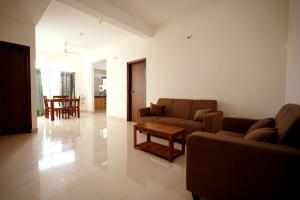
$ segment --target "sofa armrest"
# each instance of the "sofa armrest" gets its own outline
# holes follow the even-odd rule
[[[247,140],[240,138],[236,138],[228,136],[219,135],[203,132],[196,132],[187,137],[187,154],[186,177],[186,186],[188,190],[205,198],[210,200],[223,199],[229,199],[233,200],[240,199],[288,199],[296,195],[293,199],[299,199],[300,193],[294,181],[298,182],[300,177],[300,149],[292,148],[279,145]]]
[[[237,132],[242,133],[246,133],[251,126],[256,122],[259,120],[255,119],[249,119],[243,118],[225,117],[227,118],[223,118],[222,123],[222,130]]]
[[[221,111],[215,111],[217,112],[212,112],[206,113],[203,117],[203,125],[204,131],[209,132],[215,133],[219,131],[221,128],[221,123],[223,115],[223,112]]]

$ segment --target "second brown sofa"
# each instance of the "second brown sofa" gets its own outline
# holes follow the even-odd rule
[[[138,110],[138,122],[154,122],[177,126],[182,127],[186,129],[186,134],[189,134],[195,131],[218,132],[220,129],[221,122],[223,114],[221,111],[217,111],[217,100],[202,100],[180,99],[160,98],[156,104],[164,106],[164,111],[162,116],[153,116],[149,115],[150,111],[150,108],[143,108]],[[196,111],[200,109],[211,109],[213,112],[206,113],[203,118],[203,121],[194,121],[193,119]]]
[[[292,104],[288,104],[282,107],[274,118],[277,131],[277,138],[274,144],[264,142],[245,139],[244,137],[247,131],[257,120],[252,120],[240,118],[224,118],[222,122],[222,130],[216,134],[212,134],[203,132],[196,132],[190,135],[187,140],[187,166],[186,177],[187,189],[193,193],[194,199],[198,199],[201,196],[209,200],[259,200],[292,199],[300,199],[299,183],[300,177],[300,105]]]

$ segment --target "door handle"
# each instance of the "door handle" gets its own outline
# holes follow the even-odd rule
[[[131,90],[130,92],[131,94],[135,92],[136,91]]]

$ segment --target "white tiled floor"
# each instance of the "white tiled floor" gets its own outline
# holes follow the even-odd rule
[[[169,199],[175,200],[192,199],[191,195],[185,188],[185,156],[181,156],[175,159],[173,163],[139,150],[133,149],[132,128],[133,124],[116,120],[106,120],[105,113],[82,113],[80,120],[76,118],[57,120],[53,122],[39,118],[38,123],[39,132],[35,134],[24,134],[0,137],[0,200],[19,199],[23,200],[46,199],[69,199],[73,200],[80,199],[123,200],[128,199],[132,200]],[[139,135],[139,140],[145,139],[144,135]],[[165,144],[166,140],[156,139]],[[177,143],[175,147],[181,147]]]

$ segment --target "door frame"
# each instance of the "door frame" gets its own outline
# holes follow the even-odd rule
[[[14,48],[23,50],[25,53],[25,68],[26,73],[23,75],[27,76],[25,77],[26,83],[24,86],[24,88],[26,92],[26,103],[27,113],[26,126],[27,124],[26,131],[27,133],[31,133],[32,131],[32,111],[31,92],[31,74],[30,55],[30,47],[28,46],[18,44],[9,42],[1,41],[0,40],[0,45],[1,45]],[[13,134],[17,134],[19,133],[15,133]]]
[[[142,59],[135,60],[127,62],[127,121],[131,121],[132,118],[131,113],[131,97],[130,93],[131,83],[131,73],[132,65],[135,64],[142,62],[145,62],[145,95],[146,93],[144,101],[146,102],[146,97],[147,93],[146,89],[147,81],[147,75],[146,77],[147,71],[147,67],[146,69],[147,64],[147,60],[146,58],[142,58]]]

